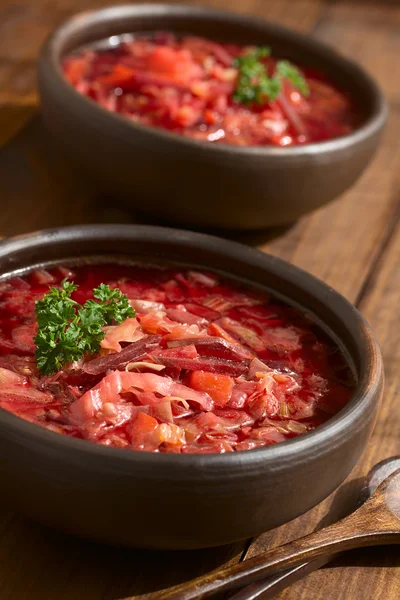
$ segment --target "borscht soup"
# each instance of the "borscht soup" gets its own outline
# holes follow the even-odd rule
[[[222,43],[195,36],[178,37],[168,31],[149,34],[116,36],[77,51],[65,58],[62,63],[64,75],[76,90],[104,108],[141,124],[160,128],[198,140],[242,146],[274,146],[283,147],[324,141],[345,135],[354,130],[360,121],[360,116],[351,98],[336,86],[322,73],[274,55],[271,48]]]
[[[166,453],[221,453],[259,448],[284,441],[311,431],[336,414],[350,400],[355,384],[354,376],[340,349],[316,323],[312,315],[304,313],[263,290],[256,289],[213,273],[186,268],[147,266],[122,263],[100,264],[89,261],[78,266],[71,264],[41,268],[0,281],[0,407],[30,422],[60,434],[116,448]]]

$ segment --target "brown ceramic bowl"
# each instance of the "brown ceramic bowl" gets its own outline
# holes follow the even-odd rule
[[[341,484],[361,456],[373,427],[383,389],[383,374],[380,352],[369,326],[355,308],[334,290],[307,273],[281,260],[245,246],[214,237],[177,230],[143,226],[95,225],[44,231],[0,242],[0,277],[39,264],[98,255],[112,257],[123,255],[150,263],[165,258],[176,262],[214,269],[276,292],[289,302],[313,311],[326,331],[341,345],[357,375],[358,381],[352,401],[333,418],[310,433],[269,447],[228,454],[193,455],[157,454],[110,448],[63,436],[39,427],[0,409],[0,485],[13,509],[47,525],[87,538],[115,544],[153,548],[184,549],[214,546],[250,537],[278,526],[302,514],[320,502]]]
[[[339,196],[356,181],[374,155],[386,117],[386,105],[377,86],[360,67],[314,39],[255,18],[191,6],[143,4],[121,6],[81,13],[65,22],[49,39],[42,49],[39,66],[40,95],[44,120],[53,136],[75,161],[96,178],[102,190],[122,199],[134,209],[168,221],[199,227],[242,229],[257,229],[290,222]],[[360,108],[362,123],[354,133],[330,141],[286,148],[268,147],[242,147],[210,144],[132,122],[122,116],[111,113],[80,94],[65,80],[60,67],[60,59],[84,44],[126,32],[154,31],[159,29],[200,35],[223,41],[271,46],[275,55],[287,57],[300,64],[317,68],[328,75],[331,80],[352,95]]]

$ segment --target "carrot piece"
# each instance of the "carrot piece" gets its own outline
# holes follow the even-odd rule
[[[158,421],[154,418],[147,414],[143,412],[138,412],[136,416],[133,421],[131,430],[132,436],[139,434],[143,434],[150,433],[158,426]]]
[[[221,407],[226,405],[229,401],[232,393],[234,382],[230,376],[217,374],[206,371],[193,371],[190,376],[190,386],[197,391],[202,391],[208,393],[214,401],[217,406]]]
[[[116,87],[129,81],[134,77],[134,71],[130,68],[122,64],[116,64],[113,69],[109,74],[98,77],[97,81],[102,84],[111,86]]]

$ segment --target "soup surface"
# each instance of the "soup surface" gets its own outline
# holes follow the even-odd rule
[[[113,447],[158,452],[189,453],[221,453],[251,449],[277,443],[311,431],[340,410],[350,399],[354,385],[353,376],[341,352],[310,317],[265,292],[249,289],[211,273],[113,264],[56,267],[48,271],[41,269],[0,283],[0,407],[51,431]],[[95,320],[101,309],[113,315],[105,326]]]
[[[79,92],[111,111],[143,124],[162,128],[199,140],[243,146],[265,145],[288,146],[323,141],[347,134],[357,126],[359,117],[351,100],[331,83],[323,74],[310,69],[302,69],[290,62],[273,57],[269,48],[218,43],[204,38],[189,36],[178,38],[171,33],[160,32],[150,36],[111,38],[90,48],[86,48],[64,59],[63,68],[66,78]]]

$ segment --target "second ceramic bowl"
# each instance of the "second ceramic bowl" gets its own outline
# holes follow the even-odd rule
[[[40,93],[44,121],[54,137],[70,156],[95,178],[102,190],[114,197],[120,197],[133,209],[168,221],[196,227],[209,227],[231,229],[257,229],[290,222],[339,196],[356,181],[371,159],[376,149],[387,112],[385,103],[376,85],[360,67],[314,39],[255,18],[204,8],[163,4],[142,4],[121,6],[81,13],[65,22],[49,39],[42,49],[39,67]],[[363,115],[362,125],[351,134],[330,141],[286,148],[268,147],[239,147],[202,142],[132,122],[122,116],[109,112],[80,94],[65,80],[60,65],[61,58],[84,44],[126,32],[140,32],[169,29],[175,32],[190,33],[223,41],[271,46],[274,54],[322,71],[335,83],[353,96]]]

